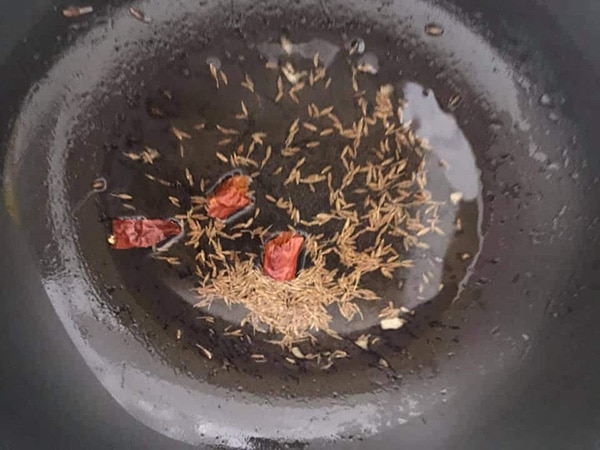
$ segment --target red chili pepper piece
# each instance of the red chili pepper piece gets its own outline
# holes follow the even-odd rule
[[[274,238],[266,242],[264,250],[263,269],[266,275],[277,281],[285,281],[294,279],[296,274],[298,260],[304,240],[303,236],[290,231],[282,232]]]
[[[169,237],[179,235],[182,230],[181,226],[175,221],[168,219],[117,218],[112,220],[112,231],[114,239],[111,243],[115,249],[146,248],[154,246]]]
[[[208,216],[214,218],[224,220],[247,206],[252,202],[252,198],[248,195],[249,177],[237,174],[230,177],[222,181],[217,187],[208,200]]]

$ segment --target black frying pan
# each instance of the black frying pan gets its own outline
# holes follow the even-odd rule
[[[69,21],[46,5],[3,6],[2,116],[6,153],[3,172],[4,286],[3,442],[9,447],[177,448],[186,444],[249,448],[322,446],[400,448],[594,448],[600,445],[595,331],[598,233],[598,160],[593,151],[598,141],[594,112],[598,110],[595,5],[591,2],[541,4],[466,2],[437,6],[415,1],[372,5],[325,2],[276,5],[214,4],[138,5],[153,22],[145,25],[119,6],[96,5],[94,14]],[[462,266],[471,274],[458,298],[441,296],[420,307],[410,326],[374,354],[362,355],[329,371],[290,370],[277,363],[256,367],[236,359],[257,344],[223,344],[217,333],[192,321],[186,286],[178,283],[190,274],[149,267],[143,254],[114,256],[106,247],[103,215],[117,214],[100,197],[81,203],[94,176],[107,174],[122,184],[127,178],[109,156],[117,150],[104,138],[123,122],[123,140],[145,128],[132,111],[146,111],[145,98],[155,85],[171,84],[183,92],[194,87],[195,55],[230,42],[254,42],[265,36],[275,40],[283,31],[298,39],[305,33],[323,33],[339,39],[359,35],[378,52],[383,65],[398,70],[398,79],[428,87],[442,105],[458,91],[463,100],[453,113],[473,149],[481,172],[483,240],[475,266]],[[201,359],[193,340],[212,343],[218,362]],[[442,25],[445,34],[434,38],[422,32],[432,21]],[[190,343],[174,340],[175,329],[183,328]],[[384,355],[392,367],[384,370],[376,363]],[[165,57],[172,72],[160,70]],[[236,370],[222,368],[226,358]]]

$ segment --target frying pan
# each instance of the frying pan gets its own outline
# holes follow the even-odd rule
[[[91,2],[95,13],[68,21],[47,1],[25,1],[0,7],[0,42],[3,147],[2,270],[2,443],[8,448],[187,448],[194,447],[241,448],[600,448],[600,365],[598,361],[598,268],[599,160],[596,149],[600,141],[595,114],[599,109],[598,5],[593,1],[457,1],[440,3],[407,0],[384,2],[149,2],[134,5],[153,22],[136,21],[121,2]],[[228,35],[252,44],[260,34],[275,39],[284,31],[295,37],[322,31],[339,37],[360,36],[379,53],[382,68],[394,66],[399,80],[419,83],[441,103],[459,91],[463,100],[452,114],[472,148],[480,171],[481,199],[476,261],[465,267],[458,297],[435,299],[418,309],[413,323],[387,353],[391,371],[375,365],[379,354],[361,357],[329,371],[287,371],[275,364],[227,371],[214,361],[205,361],[193,346],[173,340],[177,326],[215,344],[223,356],[250,349],[226,346],[206,328],[190,326],[186,289],[169,289],[144,263],[144,255],[112,255],[106,246],[101,211],[109,207],[93,196],[84,201],[94,176],[118,171],[99,135],[143,93],[157,55],[165,55],[181,79],[194,74],[193,54],[226,42]],[[423,31],[430,22],[442,25],[443,35],[431,37]]]

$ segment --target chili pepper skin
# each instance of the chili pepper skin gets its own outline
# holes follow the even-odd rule
[[[280,232],[276,237],[266,242],[264,249],[263,268],[265,274],[275,280],[280,281],[286,281],[293,280],[296,275],[298,260],[304,241],[304,236],[290,231]]]
[[[170,237],[180,234],[182,231],[181,225],[170,219],[121,218],[116,218],[112,220],[112,233],[111,244],[114,249],[149,248],[161,242]]]
[[[246,175],[236,174],[224,180],[218,185],[213,193],[208,197],[208,209],[207,213],[209,217],[224,220],[251,204],[252,200],[249,194],[248,188],[249,184],[249,179]]]

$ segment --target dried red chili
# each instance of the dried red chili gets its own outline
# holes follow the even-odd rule
[[[112,236],[109,241],[114,249],[146,248],[151,247],[163,241],[169,237],[179,235],[182,231],[181,225],[170,219],[120,218],[112,219]]]
[[[263,267],[264,273],[273,279],[279,281],[284,281],[291,280],[295,278],[299,256],[304,242],[304,236],[290,231],[286,231],[280,233],[274,238],[266,242],[264,249]]]
[[[246,175],[236,174],[224,180],[218,185],[213,193],[208,197],[208,209],[207,213],[209,217],[215,218],[223,220],[227,218],[251,204],[252,199],[249,195],[248,189],[250,180]]]

